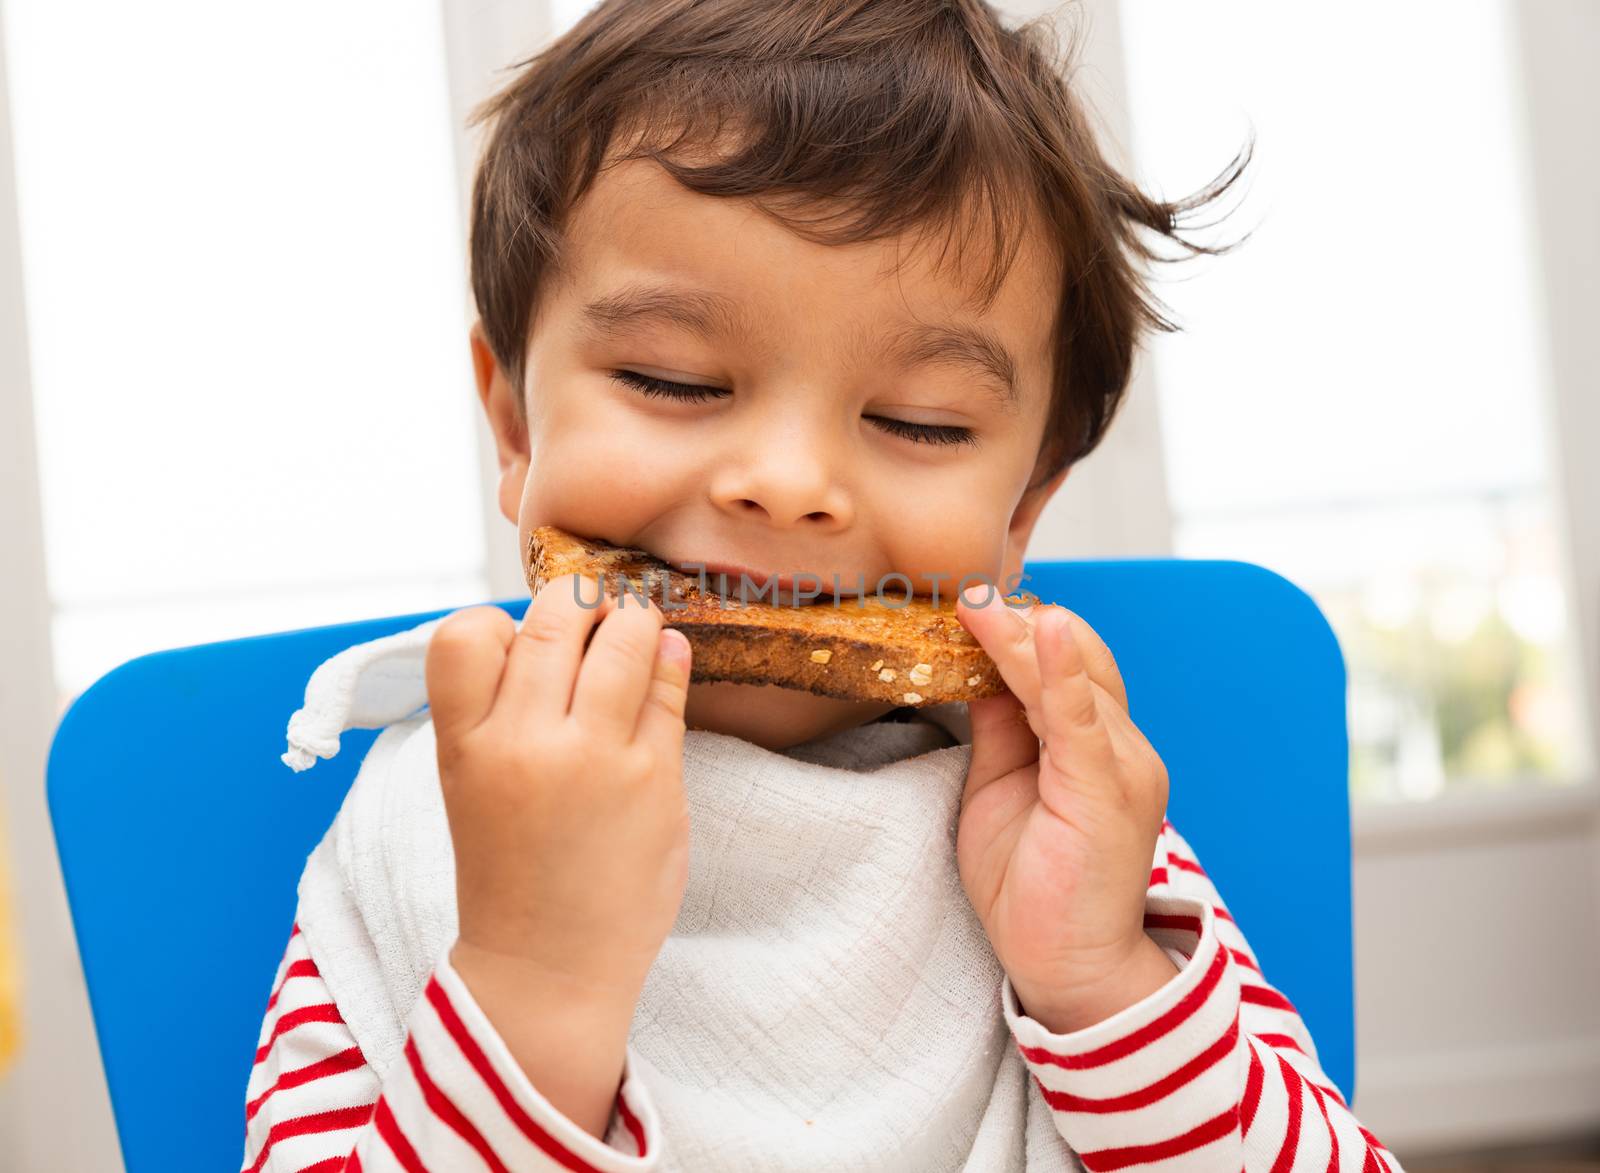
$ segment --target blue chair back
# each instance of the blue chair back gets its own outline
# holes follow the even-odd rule
[[[187,1173],[232,1168],[242,1154],[244,1091],[269,988],[293,919],[297,879],[308,854],[331,821],[377,731],[345,732],[339,755],[298,776],[281,763],[286,725],[315,666],[346,647],[411,627],[445,612],[437,611],[247,638],[144,655],[111,671],[76,699],[57,727],[47,767],[49,805],[126,1167],[132,1173]],[[1302,591],[1272,572],[1240,561],[1148,560],[1029,562],[1024,588],[1076,610],[1105,638],[1125,676],[1133,718],[1165,760],[1171,777],[1170,817],[1204,862],[1272,980],[1300,1009],[1318,1044],[1324,1068],[1347,1098],[1353,1091],[1353,1021],[1345,673],[1339,645],[1319,609]],[[520,619],[526,599],[498,604]]]

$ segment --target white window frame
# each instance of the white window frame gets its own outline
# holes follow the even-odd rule
[[[553,27],[549,0],[510,5],[489,0],[441,0],[459,178],[462,241],[468,240],[471,179],[481,142],[481,128],[469,129],[465,124],[472,109],[506,82],[505,67],[530,55],[544,42]],[[498,502],[498,464],[494,440],[484,414],[478,410],[476,426],[481,469],[483,523],[490,599],[524,598],[527,588],[518,553],[516,529],[500,512]],[[476,317],[470,286],[463,279],[463,320],[470,324]]]
[[[41,1173],[54,1168],[109,1169],[122,1165],[48,815],[43,780],[49,745],[58,716],[34,419],[3,10],[0,6],[0,534],[6,534],[8,571],[0,578],[0,815],[0,867],[6,867],[22,967],[23,1042],[14,1067],[0,1082],[0,1137],[6,1137],[7,1165],[23,1173]]]
[[[1525,92],[1530,206],[1536,221],[1548,362],[1550,450],[1555,462],[1552,478],[1569,561],[1567,585],[1573,608],[1580,665],[1581,710],[1588,715],[1590,783],[1600,782],[1600,552],[1600,400],[1594,388],[1600,367],[1600,337],[1592,325],[1600,316],[1600,287],[1592,277],[1600,266],[1600,230],[1593,213],[1600,204],[1600,151],[1595,150],[1590,115],[1600,104],[1600,85],[1591,69],[1593,49],[1600,41],[1600,10],[1583,0],[1552,0],[1544,5],[1512,4]]]

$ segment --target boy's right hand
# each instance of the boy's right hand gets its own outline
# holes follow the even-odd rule
[[[471,986],[473,970],[487,983],[531,997],[544,994],[575,1010],[580,1003],[630,1016],[646,976],[677,916],[687,880],[688,814],[681,773],[690,648],[682,633],[666,629],[658,606],[607,597],[596,607],[597,583],[571,574],[551,581],[530,604],[520,625],[497,606],[472,607],[448,616],[430,637],[425,670],[441,783],[456,861],[459,938],[451,960]]]

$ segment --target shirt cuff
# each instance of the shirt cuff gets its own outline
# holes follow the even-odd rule
[[[604,1141],[584,1130],[553,1106],[535,1087],[446,957],[439,961],[411,1018],[410,1036],[433,1083],[454,1105],[509,1169],[592,1168],[605,1173],[642,1173],[659,1167],[661,1127],[655,1106],[637,1072],[637,1057],[631,1046],[626,1049],[624,1068]]]
[[[1165,1144],[1191,1130],[1198,1145],[1233,1135],[1243,1052],[1239,1046],[1239,984],[1230,956],[1217,937],[1212,905],[1200,899],[1153,893],[1146,896],[1145,930],[1180,968],[1164,986],[1107,1019],[1077,1031],[1057,1035],[1024,1013],[1008,975],[1002,980],[1002,1009],[1021,1055],[1053,1115],[1059,1131],[1080,1155]]]

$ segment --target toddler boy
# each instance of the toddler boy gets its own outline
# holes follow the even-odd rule
[[[285,759],[303,769],[379,706],[385,730],[301,883],[299,916],[269,1004],[248,1095],[245,1169],[728,1170],[1399,1170],[1326,1078],[1295,1008],[1272,987],[1192,852],[1166,820],[1167,771],[1131,718],[1113,655],[1084,621],[1059,606],[1019,612],[981,590],[957,614],[1000,667],[1008,691],[967,705],[895,709],[767,687],[689,682],[689,647],[654,606],[585,606],[575,577],[541,591],[519,625],[495,607],[473,607],[338,655],[313,677]],[[1151,235],[1179,242],[1178,219],[1231,184],[1244,158],[1188,202],[1152,200],[1107,164],[1039,26],[1011,30],[981,0],[607,0],[525,67],[477,116],[489,126],[472,200],[473,366],[500,457],[499,505],[520,536],[547,524],[694,567],[872,585],[902,574],[921,595],[971,576],[1014,583],[1040,512],[1114,418],[1141,331],[1166,325],[1143,282]]]

